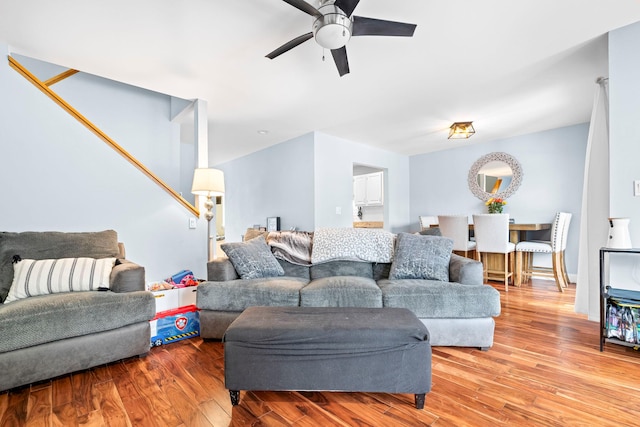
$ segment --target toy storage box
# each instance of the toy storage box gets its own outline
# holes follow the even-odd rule
[[[156,303],[156,313],[160,313],[166,311],[178,309],[178,308],[192,305],[196,305],[197,286],[190,286],[189,287],[170,289],[166,290],[152,291],[154,295]]]
[[[200,335],[199,311],[195,305],[191,305],[186,307],[181,307],[177,309],[162,312],[158,313],[154,319],[150,321],[151,333],[151,345],[152,347],[170,343],[181,340],[198,336]]]

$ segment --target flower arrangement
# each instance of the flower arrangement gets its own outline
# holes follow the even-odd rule
[[[503,207],[507,202],[504,200],[500,198],[489,198],[491,199],[487,200],[485,204],[487,205],[489,214],[490,213],[502,213],[503,209]]]

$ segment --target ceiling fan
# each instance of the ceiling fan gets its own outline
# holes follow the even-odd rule
[[[349,41],[351,36],[364,36],[371,35],[412,37],[416,28],[415,24],[404,23],[356,16],[352,16],[353,11],[361,0],[320,0],[320,4],[317,8],[303,0],[282,0],[298,9],[314,17],[312,32],[304,34],[286,43],[267,55],[268,59],[273,59],[312,38],[322,47],[330,49],[339,73],[341,77],[350,72],[345,44]]]

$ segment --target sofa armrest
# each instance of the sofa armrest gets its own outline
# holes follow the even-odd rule
[[[449,268],[449,276],[450,281],[469,285],[482,285],[484,281],[484,275],[482,263],[475,260],[460,256],[452,253]]]
[[[145,268],[128,260],[119,260],[117,265],[113,267],[110,277],[110,289],[114,292],[124,292],[141,291],[145,290]]]
[[[239,276],[236,271],[232,264],[228,258],[221,258],[214,260],[207,263],[207,281],[225,281],[239,279]]]

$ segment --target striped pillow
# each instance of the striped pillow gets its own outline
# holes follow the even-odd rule
[[[108,288],[110,274],[117,258],[104,258],[100,259],[86,258],[63,258],[40,260],[24,259],[14,264],[14,278],[5,303],[32,296],[42,295],[54,293],[98,290],[98,288]]]

